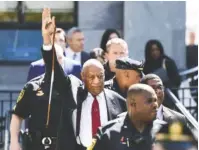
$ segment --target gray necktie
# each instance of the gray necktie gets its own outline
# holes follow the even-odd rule
[[[76,52],[75,54],[74,52],[73,59],[74,60],[75,60],[77,56]]]

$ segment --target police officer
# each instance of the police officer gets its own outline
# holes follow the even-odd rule
[[[152,130],[152,127],[154,127],[153,122],[156,116],[158,104],[157,106],[157,97],[154,90],[150,86],[138,83],[131,86],[130,87],[127,94],[127,105],[128,113],[124,116],[117,119],[109,122],[108,124],[104,126],[99,128],[98,132],[95,139],[93,139],[93,144],[86,149],[91,150],[91,149],[96,150],[131,150],[129,149],[138,150],[151,150],[153,142],[153,138],[155,131],[157,132],[158,130]],[[162,124],[158,122],[159,125],[164,125]]]
[[[115,76],[114,78],[110,80],[105,82],[105,88],[111,89],[112,90],[118,93],[125,98],[126,98],[128,89],[132,84],[139,83],[140,79],[142,78],[143,74],[142,69],[143,71],[143,63],[129,58],[127,57],[122,57],[124,58],[120,58],[116,59],[116,69]]]
[[[156,139],[153,150],[197,150],[197,140],[195,136],[192,131],[188,128],[184,122],[178,121],[174,121],[162,127],[156,135],[155,137]]]
[[[45,74],[35,78],[28,82],[21,91],[18,97],[17,102],[14,108],[10,126],[11,141],[10,148],[12,150],[20,150],[19,137],[20,127],[23,119],[30,117],[28,127],[29,131],[27,134],[26,139],[28,142],[26,150],[55,150],[56,146],[56,140],[58,127],[60,122],[60,118],[62,109],[62,103],[66,97],[65,94],[66,92],[61,91],[58,87],[60,82],[54,79],[52,93],[49,92],[51,83],[51,70],[48,69],[47,65]],[[42,15],[42,33],[44,44],[48,41],[52,42],[49,35],[49,30],[54,30],[54,28],[47,27],[47,24],[51,23],[52,25],[54,22],[54,20],[51,20],[50,13],[50,9],[44,9]],[[76,104],[68,104],[68,108],[74,108]],[[49,95],[51,94],[51,103],[49,103]],[[54,74],[56,77],[56,69]],[[48,58],[51,59],[53,58]]]

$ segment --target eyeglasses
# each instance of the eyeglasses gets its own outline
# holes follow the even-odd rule
[[[160,90],[164,91],[164,86],[163,85],[159,85],[157,86],[152,86],[152,87],[156,92],[156,90]]]

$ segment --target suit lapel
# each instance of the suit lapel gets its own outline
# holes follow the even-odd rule
[[[80,55],[81,55],[81,65],[83,65],[85,61],[84,58],[84,53],[82,51]]]
[[[163,120],[167,122],[170,122],[172,117],[172,116],[166,107],[163,106]]]
[[[116,106],[116,100],[115,102],[114,98],[110,92],[108,94],[108,92],[105,88],[104,93],[104,95],[106,103],[108,116],[108,120],[111,120],[115,118],[114,115],[117,111],[115,111],[117,107]]]

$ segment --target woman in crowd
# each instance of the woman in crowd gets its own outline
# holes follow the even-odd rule
[[[165,55],[163,46],[162,45],[159,40],[150,40],[146,43],[145,48],[145,58],[144,73],[146,74],[150,73],[154,73],[158,75],[162,80],[164,84],[165,87],[170,88],[177,88],[180,86],[181,80],[175,61],[166,55]],[[176,96],[177,96],[177,94],[176,90],[172,90]]]

